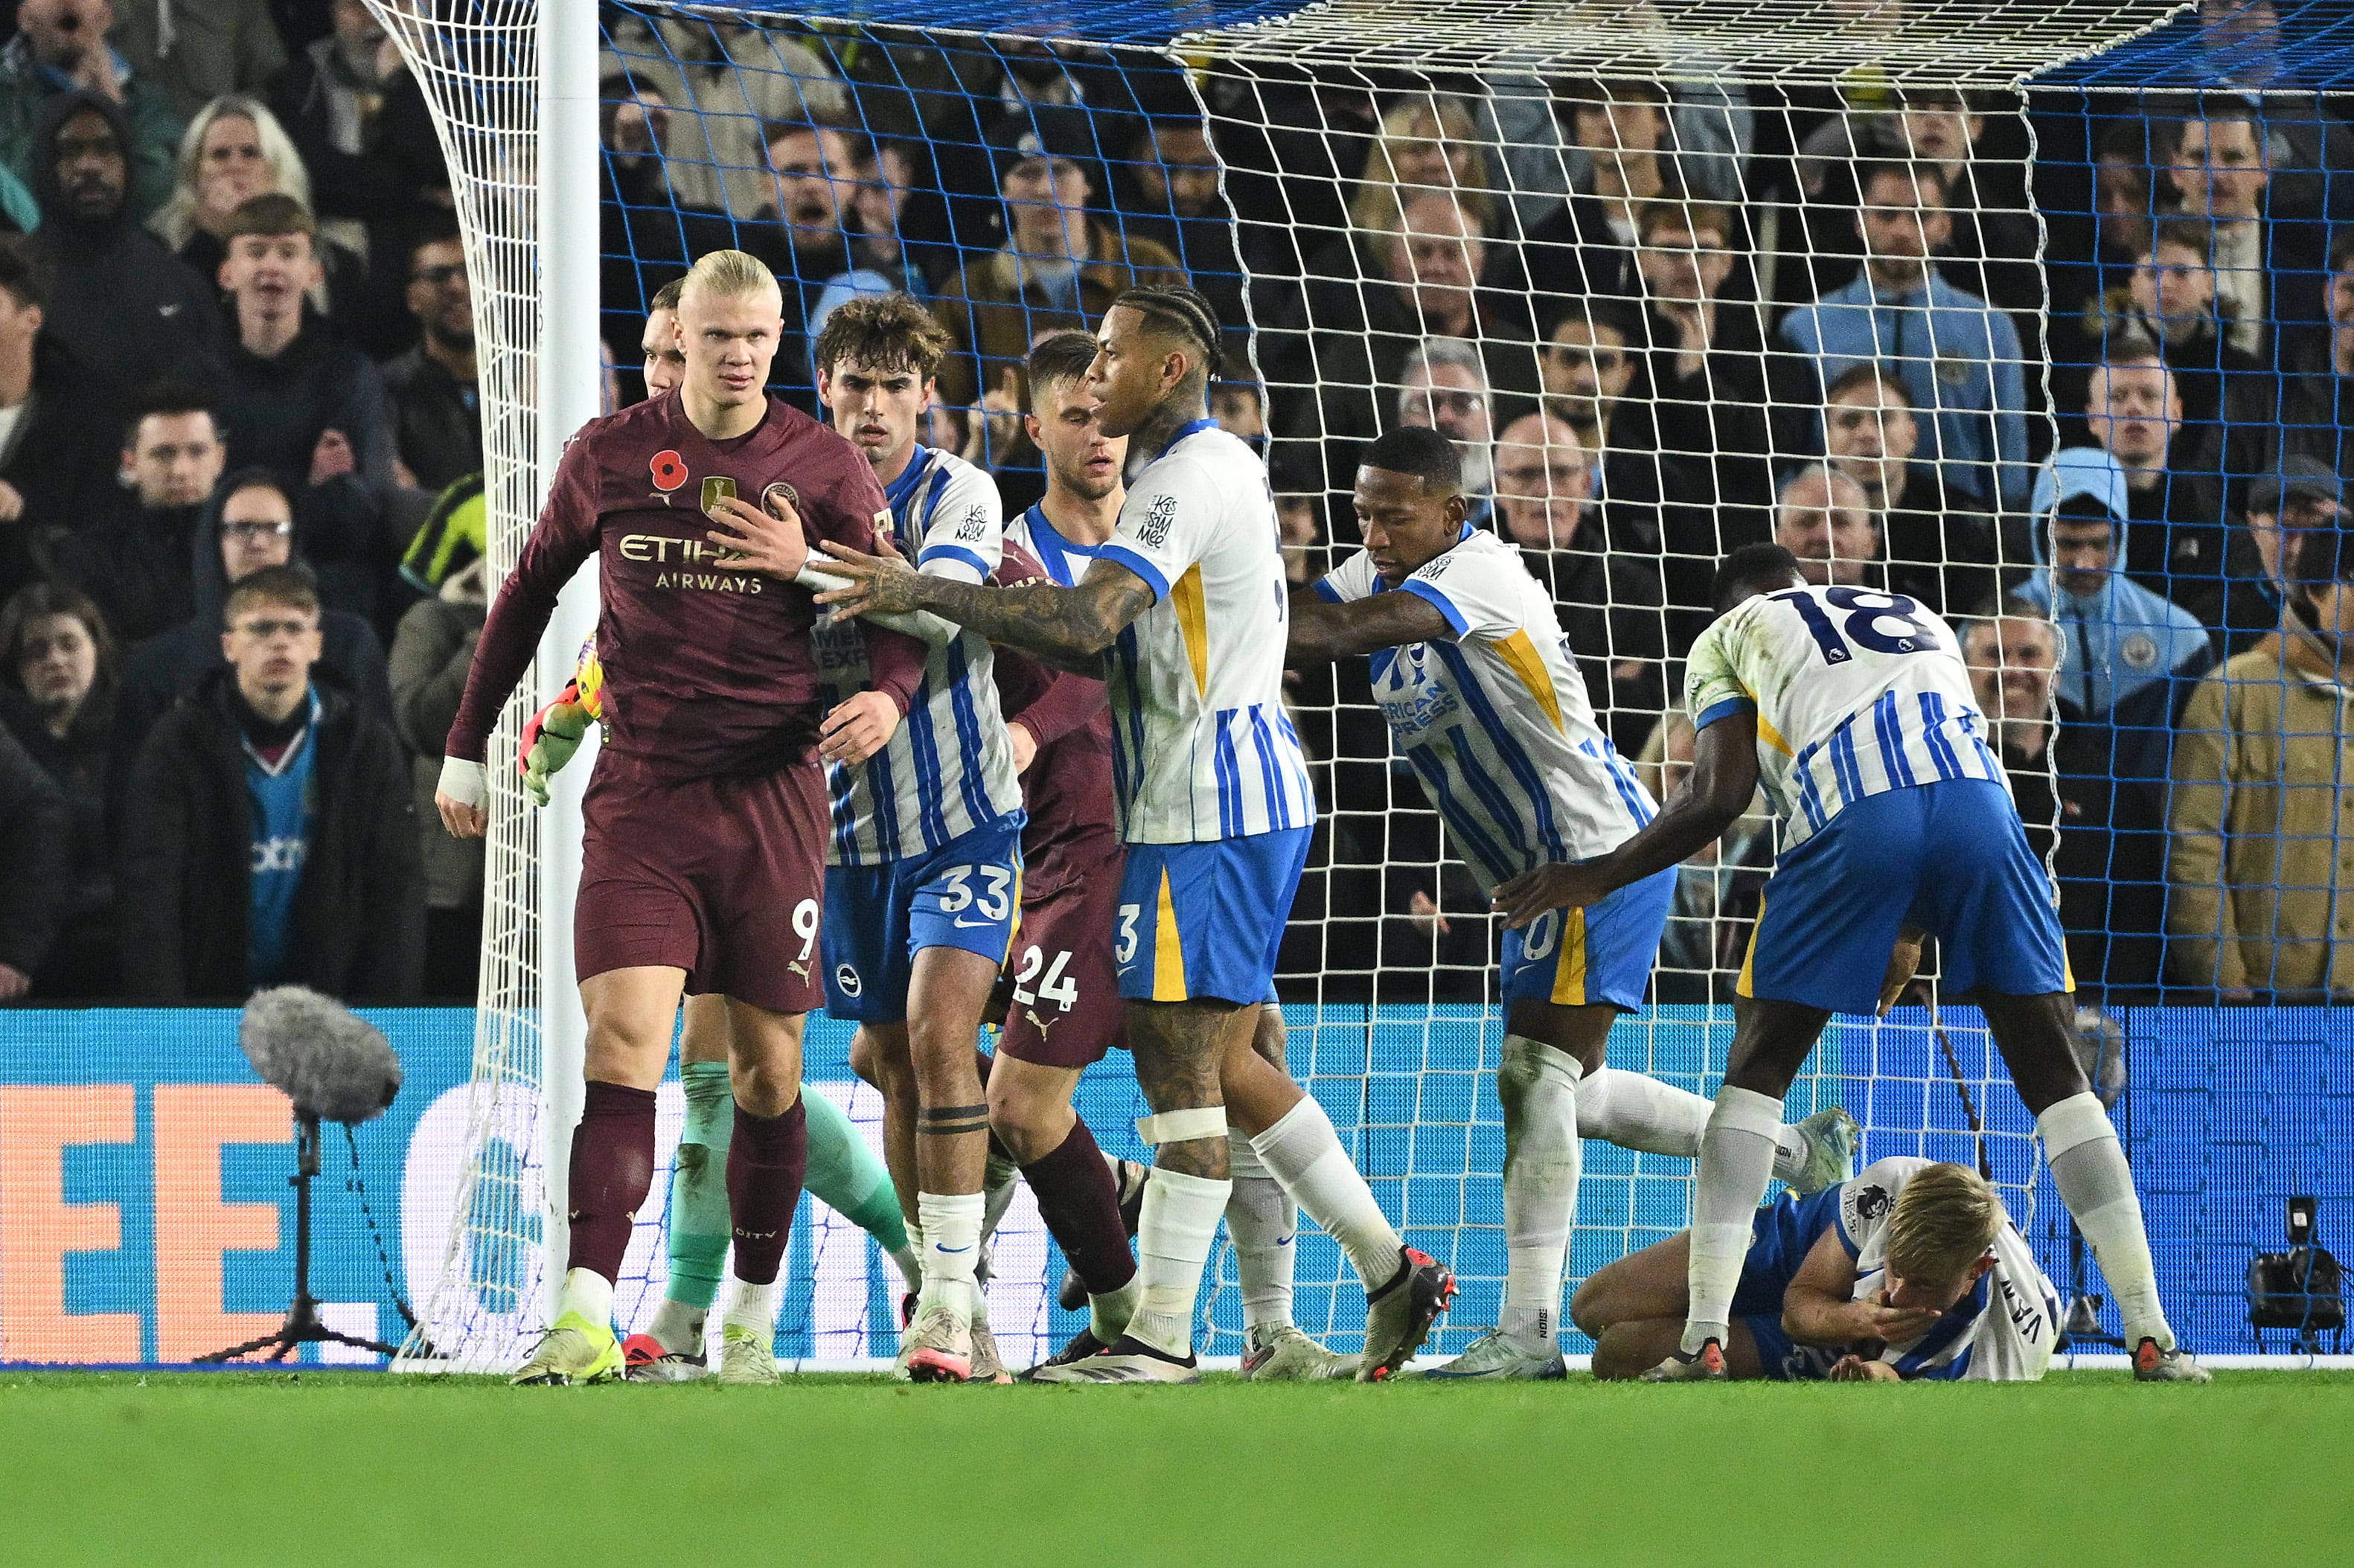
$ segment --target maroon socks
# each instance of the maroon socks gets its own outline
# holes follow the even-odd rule
[[[1111,1172],[1084,1119],[1075,1119],[1070,1133],[1054,1151],[1021,1169],[1035,1197],[1042,1218],[1091,1297],[1108,1294],[1126,1285],[1138,1272],[1119,1211],[1119,1192]]]
[[[610,1281],[618,1277],[631,1234],[634,1214],[649,1192],[654,1161],[656,1095],[652,1091],[592,1080],[587,1083],[582,1118],[573,1135],[568,1175],[569,1268],[590,1270]]]
[[[734,1277],[742,1281],[761,1286],[776,1280],[789,1240],[790,1224],[801,1193],[808,1162],[808,1136],[805,1106],[799,1098],[779,1117],[759,1118],[736,1104],[726,1175],[734,1244]]]

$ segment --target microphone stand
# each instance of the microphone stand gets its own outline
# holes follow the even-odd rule
[[[308,1285],[311,1243],[311,1181],[321,1172],[320,1120],[315,1114],[297,1109],[297,1171],[288,1181],[297,1192],[294,1293],[282,1325],[271,1334],[195,1358],[197,1362],[220,1363],[238,1360],[267,1348],[270,1362],[281,1361],[304,1343],[335,1343],[390,1357],[398,1353],[398,1347],[376,1340],[345,1334],[324,1325]]]

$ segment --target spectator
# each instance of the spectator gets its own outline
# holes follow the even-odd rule
[[[1573,187],[1564,207],[1528,232],[1525,256],[1509,260],[1490,281],[1500,288],[1529,287],[1552,294],[1640,298],[1642,291],[1636,261],[1638,204],[1656,199],[1681,200],[1685,189],[1662,150],[1669,132],[1666,90],[1657,80],[1631,79],[1563,82],[1554,88],[1555,110],[1572,147],[1587,161],[1586,177]]]
[[[1214,303],[1232,340],[1225,349],[1232,363],[1243,364],[1247,344],[1245,297],[1246,269],[1239,253],[1237,225],[1221,188],[1221,166],[1202,120],[1190,116],[1156,118],[1141,128],[1116,187],[1116,203],[1127,238],[1151,239],[1176,256],[1194,286]]]
[[[1664,706],[1664,643],[1656,546],[1629,546],[1613,532],[1615,519],[1592,501],[1592,466],[1574,424],[1546,412],[1516,419],[1500,432],[1494,465],[1498,532],[1522,549],[1526,565],[1554,599],[1564,634],[1580,664],[1594,707],[1617,746],[1630,751],[1641,743]]]
[[[2113,777],[2101,749],[2108,733],[2103,726],[2056,725],[2051,716],[2061,659],[2059,635],[2052,622],[2025,602],[2012,599],[1994,615],[1963,623],[1962,650],[1980,710],[1986,716],[2032,851],[2054,865],[2070,965],[2088,1000],[2107,1004],[2147,996],[2158,981],[2162,923],[2161,818],[2150,795]]]
[[[2331,468],[2342,479],[2354,479],[2354,225],[2347,225],[2331,244],[2326,297],[2327,328],[2283,349],[2285,364],[2276,425],[2264,433],[2269,438],[2258,471],[2280,473],[2290,456],[2308,456]]]
[[[251,198],[231,221],[219,282],[236,302],[236,343],[193,357],[186,374],[215,397],[232,467],[268,466],[296,496],[309,557],[327,606],[382,623],[408,602],[396,576],[404,540],[394,536],[386,503],[395,484],[394,453],[383,386],[373,363],[305,318],[304,295],[318,275],[311,215],[290,198],[273,194]]]
[[[709,215],[685,215],[673,198],[662,150],[672,113],[666,99],[644,79],[631,73],[606,75],[599,90],[604,190],[600,207],[602,335],[620,363],[632,357],[642,320],[638,305],[667,283],[683,279],[692,260],[685,228],[710,222]]]
[[[195,117],[208,102],[223,95],[259,92],[288,62],[269,0],[209,0],[200,4],[133,2],[123,6],[112,37],[141,78],[164,90],[175,112],[185,120]]]
[[[2291,607],[2276,634],[2232,658],[2196,689],[2183,713],[2172,772],[2169,959],[2176,980],[2232,998],[2341,1002],[2354,994],[2354,837],[2344,831],[2348,779],[2354,772],[2346,699],[2354,673],[2344,651],[2354,635],[2354,551],[2344,530],[2303,536],[2291,561]]]
[[[1462,463],[1462,491],[1471,503],[1467,523],[1475,527],[1488,527],[1493,514],[1493,454],[1495,418],[1486,370],[1476,344],[1463,338],[1435,337],[1425,340],[1410,351],[1401,369],[1397,417],[1399,425],[1437,429],[1454,442]]]
[[[2221,458],[2227,406],[2239,418],[2270,423],[2268,412],[2257,412],[2259,363],[2234,344],[2227,302],[2221,298],[2209,253],[2211,229],[2204,223],[2171,218],[2159,220],[2138,252],[2125,284],[2090,303],[2083,327],[2096,360],[2100,343],[2121,337],[2153,344],[2176,377],[2190,440],[2186,449]]]
[[[40,1000],[94,1000],[113,994],[116,959],[112,844],[107,824],[109,737],[117,672],[116,646],[96,605],[71,588],[37,583],[16,593],[0,612],[0,723],[51,779],[71,813],[58,937],[34,977],[33,994]]]
[[[1863,364],[1844,372],[1827,390],[1823,419],[1823,446],[1830,465],[1861,484],[1884,548],[1887,586],[1942,613],[1973,612],[1993,602],[1998,588],[1998,548],[1993,528],[1984,516],[1952,503],[1935,474],[1914,464],[1920,425],[1903,382],[1892,370],[1876,364]],[[2022,535],[2001,550],[2001,558],[2024,567],[2031,552]]]
[[[766,155],[772,174],[770,194],[739,239],[720,236],[715,225],[707,240],[695,242],[698,250],[733,243],[751,251],[774,271],[786,293],[784,337],[777,357],[777,377],[807,411],[818,412],[810,345],[834,301],[822,302],[830,283],[854,292],[888,292],[892,280],[880,274],[852,276],[850,203],[855,192],[854,154],[848,135],[832,126],[794,123],[770,126]]]
[[[274,115],[257,100],[231,96],[203,105],[181,139],[172,197],[147,225],[200,277],[215,280],[227,255],[226,234],[236,210],[253,196],[275,192],[310,207],[313,201],[311,181],[294,144]],[[384,337],[363,258],[322,234],[315,240],[323,277],[309,296],[313,307],[345,337],[373,342]]]
[[[25,998],[48,958],[59,924],[67,886],[71,829],[71,811],[55,784],[5,726],[0,726],[0,1002]]]
[[[2204,624],[2220,627],[2223,621],[2225,546],[2222,484],[2218,475],[2203,468],[2185,426],[2178,383],[2155,347],[2144,339],[2116,339],[2106,344],[2088,387],[2084,420],[2094,442],[2115,459],[2125,475],[2128,506],[2123,567],[2145,589],[2178,604]]]
[[[139,395],[123,423],[120,468],[129,493],[100,520],[62,541],[54,561],[56,577],[91,599],[123,645],[133,645],[188,620],[195,612],[190,564],[199,552],[206,507],[225,468],[226,457],[209,395],[186,382],[157,382]]]
[[[105,440],[106,413],[89,395],[86,378],[64,344],[44,329],[51,283],[48,263],[24,240],[0,238],[0,597],[34,579],[53,557],[58,543],[90,517],[95,483],[111,461]]]
[[[1570,192],[1592,190],[1591,159],[1567,124],[1574,101],[1594,102],[1606,98],[1599,84],[1543,80],[1505,71],[1482,73],[1490,91],[1479,104],[1479,142],[1496,145],[1522,232],[1531,231],[1558,212]],[[1668,147],[1671,147],[1681,185],[1695,196],[1716,201],[1738,201],[1744,187],[1743,167],[1754,146],[1755,123],[1744,86],[1688,79],[1670,83]],[[1687,56],[1695,66],[1705,57]]]
[[[270,85],[269,104],[300,152],[318,196],[318,210],[342,242],[363,253],[373,269],[392,272],[409,226],[430,213],[451,210],[449,179],[429,110],[396,45],[361,0],[330,0],[331,31],[302,49]]]
[[[455,838],[445,830],[431,801],[439,782],[441,749],[463,691],[467,673],[486,612],[482,562],[479,560],[448,578],[436,597],[419,600],[404,616],[390,652],[389,672],[399,733],[409,752],[424,886],[424,998],[471,1004],[476,995],[484,885],[484,840]]]
[[[381,366],[380,375],[391,412],[398,478],[402,484],[438,493],[461,477],[482,471],[482,442],[472,300],[463,249],[453,223],[419,238],[408,255],[407,304],[421,331],[418,345]]]
[[[131,218],[141,222],[160,207],[171,191],[173,156],[183,128],[166,90],[141,75],[106,39],[115,19],[109,0],[19,0],[16,9],[17,34],[0,52],[0,154],[27,183],[37,185],[49,154],[41,127],[45,111],[57,97],[98,97],[118,106]]]
[[[1184,282],[1176,258],[1161,246],[1141,237],[1126,244],[1086,210],[1094,191],[1088,175],[1077,162],[1057,155],[1016,153],[1007,155],[1001,187],[1008,216],[1008,238],[1002,249],[971,259],[944,288],[933,309],[963,349],[940,366],[939,396],[950,406],[970,406],[982,387],[1002,387],[1010,371],[1018,401],[1028,353],[1039,335],[1056,329],[1094,330],[1117,293],[1138,284]]]
[[[1813,363],[1825,387],[1859,363],[1887,362],[1897,370],[1916,408],[1931,410],[1929,458],[1948,493],[1989,514],[2023,500],[2028,490],[2024,364],[2019,335],[2009,318],[1940,277],[1935,256],[1951,236],[1952,221],[1945,179],[1933,166],[1879,160],[1859,169],[1861,205],[1855,223],[1865,248],[1864,270],[1852,282],[1788,313],[1780,329],[1786,345]]]
[[[2284,471],[2261,477],[2250,486],[2243,548],[2233,549],[2225,626],[2232,653],[2241,652],[2278,630],[2288,597],[2285,559],[2293,556],[2303,536],[2339,529],[2344,514],[2343,482],[2324,464],[2309,456],[2292,456],[2284,461]]]
[[[826,58],[809,38],[771,27],[690,18],[622,18],[613,23],[610,46],[680,116],[663,122],[664,139],[656,144],[669,163],[669,183],[684,207],[740,217],[753,212],[770,196],[762,157],[769,140],[766,128],[778,122],[824,120],[843,124],[853,119],[852,105]]]
[[[2191,685],[2216,662],[2209,633],[2191,614],[2135,580],[2123,567],[2126,477],[2112,457],[2097,449],[2070,448],[2057,452],[2038,481],[2034,511],[2052,540],[2052,565],[2021,586],[2019,598],[2056,622],[2063,642],[2058,697],[2063,725],[2102,724],[2113,733],[2099,759],[2101,772],[2139,784],[2154,801],[2164,788],[2170,731]]]
[[[290,489],[268,469],[249,468],[231,473],[216,491],[194,547],[194,613],[190,620],[134,647],[126,660],[114,725],[112,779],[119,789],[149,731],[172,707],[221,667],[220,608],[231,588],[262,568],[302,565],[301,534]],[[316,674],[354,696],[363,711],[390,726],[395,718],[382,645],[366,621],[345,612],[325,609],[319,619],[323,652]]]
[[[130,133],[121,108],[97,93],[58,93],[47,101],[32,137],[32,178],[43,221],[27,244],[49,264],[54,281],[45,323],[90,378],[90,395],[111,402],[152,379],[158,370],[214,342],[222,327],[214,288],[181,263],[161,241],[139,225],[127,205]]]
[[[1375,237],[1394,234],[1402,228],[1406,208],[1428,194],[1451,195],[1485,236],[1501,237],[1497,178],[1486,148],[1479,142],[1473,112],[1464,101],[1449,93],[1405,97],[1383,114],[1350,204],[1350,225],[1354,233]]]
[[[1893,87],[1872,113],[1833,115],[1805,138],[1799,155],[1809,200],[1794,214],[1798,235],[1818,247],[1804,261],[1822,292],[1826,281],[1844,282],[1854,233],[1833,233],[1822,217],[1838,209],[1849,194],[1833,178],[1835,172],[1861,172],[1876,161],[1911,159],[1935,172],[1944,183],[1951,231],[1939,247],[1945,276],[1959,290],[2031,320],[2045,308],[2044,288],[2037,265],[2039,236],[2018,159],[1976,155],[1989,122],[1978,96],[1947,84]]]
[[[2255,106],[2242,95],[2221,92],[2203,95],[2181,119],[2160,122],[2158,141],[2179,214],[2211,226],[2211,258],[2221,298],[2229,305],[2233,346],[2266,364],[2273,360],[2274,331],[2321,321],[2322,272],[2327,245],[2326,231],[2317,216],[2278,198],[2271,185],[2264,131]]]
[[[937,286],[936,280],[952,268],[939,255],[954,256],[954,249],[934,237],[945,231],[945,217],[931,225],[918,221],[917,209],[937,208],[939,199],[937,190],[919,190],[918,166],[924,162],[922,150],[904,142],[861,135],[851,138],[856,183],[849,201],[853,217],[852,270],[873,272],[888,281],[894,288],[920,300],[928,299]]]
[[[1721,554],[1741,542],[1742,514],[1736,513],[1723,533],[1709,503],[1710,481],[1677,459],[1661,454],[1648,384],[1643,378],[1643,317],[1633,301],[1599,299],[1572,304],[1551,331],[1538,356],[1547,411],[1574,427],[1594,472],[1595,494],[1615,547],[1664,554],[1660,569],[1670,615],[1670,646],[1681,652],[1709,620],[1709,584]]]
[[[237,1002],[261,986],[300,982],[344,1001],[396,1003],[415,1001],[421,988],[423,895],[419,832],[405,760],[392,731],[339,691],[311,679],[321,655],[320,605],[306,575],[283,566],[257,572],[228,593],[219,644],[228,663],[160,723],[140,751],[125,800],[120,881],[122,968],[125,993],[141,1001]]]
[[[1732,209],[1717,204],[1654,199],[1637,204],[1638,268],[1649,313],[1648,373],[1663,440],[1686,466],[1710,473],[1712,496],[1720,506],[1742,508],[1761,519],[1773,488],[1769,456],[1776,450],[1796,450],[1792,441],[1776,442],[1768,419],[1776,398],[1769,393],[1764,344],[1754,309],[1723,304],[1722,294],[1736,266],[1737,221]]]
[[[1824,463],[1811,463],[1796,470],[1778,492],[1773,541],[1792,551],[1807,581],[1816,586],[1882,588],[1884,585],[1881,534],[1863,487],[1841,469]]]

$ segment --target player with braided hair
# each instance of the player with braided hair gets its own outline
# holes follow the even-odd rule
[[[1101,1353],[1038,1372],[1043,1381],[1185,1383],[1198,1380],[1191,1330],[1201,1274],[1231,1191],[1229,1114],[1267,1170],[1344,1247],[1369,1289],[1367,1343],[1359,1378],[1385,1378],[1417,1349],[1454,1289],[1451,1273],[1400,1241],[1315,1101],[1251,1049],[1314,822],[1314,800],[1299,744],[1280,702],[1288,595],[1267,473],[1257,454],[1206,417],[1206,388],[1218,342],[1216,313],[1198,291],[1174,285],[1129,289],[1105,313],[1088,379],[1105,435],[1129,438],[1152,455],[1128,493],[1114,533],[1075,586],[1044,583],[1001,588],[949,581],[852,548],[828,548],[852,586],[823,597],[846,615],[924,610],[1066,669],[1107,674],[1112,719],[1115,792],[1128,851],[1112,938],[1129,1040],[1151,1114],[1139,1131],[1157,1150],[1138,1233],[1141,1298],[1125,1332]]]

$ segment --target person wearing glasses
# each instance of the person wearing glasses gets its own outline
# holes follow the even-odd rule
[[[136,645],[126,658],[116,705],[111,779],[127,780],[141,746],[160,720],[222,665],[221,608],[231,591],[260,570],[291,567],[305,572],[293,496],[285,482],[265,467],[235,471],[217,487],[198,531],[193,565],[195,612],[190,619]],[[392,726],[393,704],[384,648],[366,619],[347,612],[323,609],[320,618],[319,678],[339,687],[372,717]]]
[[[410,249],[405,302],[421,334],[413,348],[379,366],[392,419],[397,473],[402,484],[439,493],[456,479],[482,470],[482,454],[472,300],[461,244],[454,220],[422,235]]]
[[[147,736],[132,772],[120,821],[123,856],[118,888],[123,992],[144,1001],[239,1001],[259,987],[298,982],[346,1001],[400,1003],[418,997],[423,960],[423,877],[409,783],[399,741],[389,727],[336,688],[313,679],[324,650],[318,591],[303,569],[281,563],[260,567],[229,588],[215,625],[223,662]]]
[[[1489,376],[1476,344],[1465,338],[1436,337],[1424,340],[1410,351],[1400,372],[1397,425],[1436,429],[1454,442],[1462,468],[1461,490],[1470,503],[1467,520],[1476,529],[1489,526],[1493,515],[1495,413]]]

